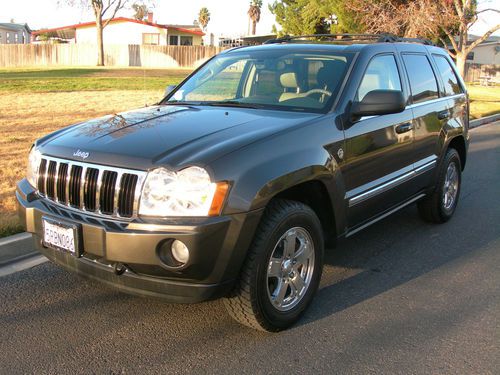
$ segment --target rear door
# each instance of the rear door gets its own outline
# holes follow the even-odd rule
[[[463,129],[468,130],[468,120],[469,122],[467,99],[465,92],[465,87],[454,67],[452,62],[448,56],[437,54],[433,54],[432,56],[442,81],[441,94],[447,97],[447,102],[449,110],[449,116],[448,125],[451,125],[450,131],[455,130],[462,134]]]
[[[345,181],[348,224],[350,228],[360,225],[380,213],[387,210],[403,201],[413,193],[407,184],[413,173],[413,144],[414,136],[412,126],[412,109],[407,109],[402,112],[388,115],[364,117],[344,129],[346,154],[342,169]],[[394,53],[382,53],[372,57],[367,64],[355,94],[353,100],[361,100],[368,92],[379,89],[406,91],[404,82],[401,78],[401,67]]]
[[[419,189],[423,189],[431,184],[433,173],[435,169],[442,146],[439,141],[442,128],[447,123],[450,116],[448,102],[447,98],[440,93],[438,84],[437,75],[432,66],[429,56],[424,52],[404,52],[401,54],[410,87],[410,107],[413,112],[414,122],[414,133],[415,139],[414,146],[414,167],[416,175],[414,183]]]

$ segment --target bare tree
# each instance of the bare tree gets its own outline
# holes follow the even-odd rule
[[[59,0],[60,3],[65,3],[71,6],[79,6],[86,9],[92,9],[95,16],[96,24],[98,57],[97,64],[99,66],[104,66],[104,55],[103,34],[103,30],[116,15],[118,11],[125,8],[128,4],[129,0]]]
[[[465,70],[465,64],[467,56],[475,47],[487,39],[495,32],[500,29],[500,24],[497,24],[489,29],[488,31],[469,44],[468,39],[469,30],[477,21],[480,13],[491,11],[500,13],[499,9],[490,8],[478,11],[476,1],[472,0],[453,0],[453,5],[454,11],[448,13],[454,16],[454,22],[446,24],[440,28],[446,36],[450,43],[452,48],[448,48],[448,52],[456,61],[457,68],[462,76],[464,76]],[[454,25],[458,24],[458,32],[455,33]],[[442,43],[446,46],[445,40],[442,38]],[[441,20],[443,23],[447,18]]]
[[[466,58],[469,53],[479,44],[484,41],[496,31],[500,29],[500,23],[492,27],[475,41],[469,42],[469,30],[478,19],[480,13],[488,11],[500,13],[499,9],[490,8],[477,11],[477,0],[350,0],[348,7],[353,13],[358,15],[358,20],[363,26],[366,32],[375,33],[390,33],[401,36],[410,37],[424,37],[440,40],[443,46],[456,61],[457,68],[462,76],[464,75]]]

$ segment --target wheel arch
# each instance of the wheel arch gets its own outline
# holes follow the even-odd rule
[[[271,200],[278,199],[286,199],[300,202],[310,207],[318,217],[321,223],[325,240],[326,246],[334,246],[337,236],[337,227],[336,218],[332,203],[325,184],[319,180],[311,180],[309,181],[303,182],[288,188],[274,195]]]
[[[467,150],[465,140],[463,136],[459,135],[454,137],[448,142],[448,147],[445,149],[447,150],[451,148],[455,149],[458,153],[460,158],[462,172],[464,170],[467,158]]]

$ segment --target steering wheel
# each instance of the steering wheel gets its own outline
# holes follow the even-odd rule
[[[333,94],[329,91],[324,89],[312,89],[302,94],[305,96],[309,96],[313,94],[320,94],[330,96]]]

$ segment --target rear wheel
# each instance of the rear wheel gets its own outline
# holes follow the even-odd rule
[[[321,225],[315,213],[307,206],[298,202],[283,200],[272,201],[266,210],[248,254],[237,285],[231,296],[225,299],[225,305],[230,315],[240,323],[256,329],[268,331],[279,331],[288,327],[297,320],[310,303],[318,287],[322,272],[323,258],[323,239]]]
[[[455,149],[451,148],[447,151],[439,172],[437,185],[435,191],[428,197],[418,203],[419,212],[422,218],[427,221],[437,223],[443,223],[449,220],[452,216],[456,208],[460,194],[461,178],[461,161],[458,153]]]

